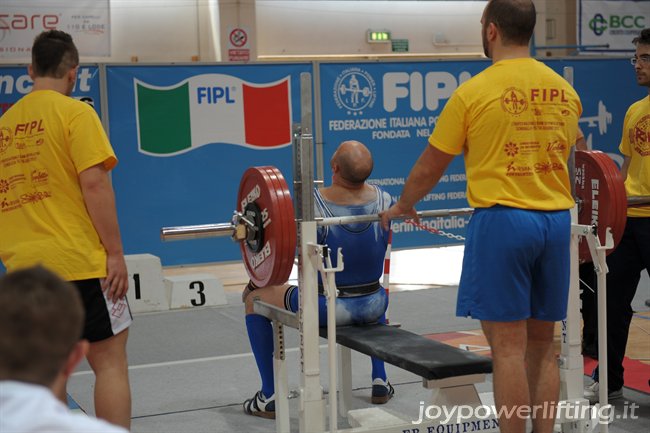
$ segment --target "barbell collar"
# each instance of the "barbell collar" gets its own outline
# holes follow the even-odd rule
[[[200,239],[214,237],[219,237],[232,236],[236,228],[236,226],[230,223],[218,223],[214,224],[209,224],[171,227],[165,227],[161,229],[161,240],[166,241],[184,240],[195,239]]]

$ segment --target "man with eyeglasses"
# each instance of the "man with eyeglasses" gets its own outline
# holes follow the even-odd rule
[[[607,277],[607,297],[608,399],[621,398],[624,381],[623,361],[633,312],[631,306],[643,270],[650,271],[650,206],[628,208],[626,227],[621,241],[616,250],[607,257],[608,272]],[[648,88],[649,95],[631,105],[627,112],[624,120],[622,137],[619,149],[624,157],[622,170],[627,196],[650,196],[650,29],[645,29],[632,41],[636,46],[636,52],[631,61],[635,71],[637,83],[641,86]],[[593,375],[595,382],[586,388],[584,396],[592,402],[598,401],[599,386],[598,379],[598,368]]]

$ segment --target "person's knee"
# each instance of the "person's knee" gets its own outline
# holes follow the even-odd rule
[[[245,315],[254,314],[254,302],[257,297],[252,294],[252,292],[248,294],[244,300],[245,308]]]
[[[90,344],[89,350],[87,356],[88,361],[91,367],[95,372],[108,369],[117,369],[124,370],[128,368],[126,349],[126,344],[128,337],[128,329],[116,335],[104,340],[96,342]]]

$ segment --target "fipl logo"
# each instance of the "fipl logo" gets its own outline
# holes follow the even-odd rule
[[[371,108],[374,104],[376,97],[375,82],[372,76],[368,72],[357,67],[353,67],[343,71],[337,78],[335,82],[333,92],[335,101],[338,107],[347,110],[347,114],[358,116],[363,114],[363,110],[367,108]]]

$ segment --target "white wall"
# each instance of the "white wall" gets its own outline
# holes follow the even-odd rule
[[[482,53],[480,20],[486,1],[324,1],[256,0],[258,56],[344,54],[358,54],[391,53],[391,44],[370,44],[366,42],[366,30],[371,29],[389,29],[395,39],[409,39],[409,52],[422,53]]]

